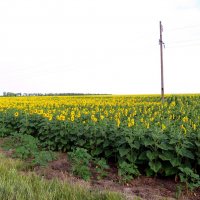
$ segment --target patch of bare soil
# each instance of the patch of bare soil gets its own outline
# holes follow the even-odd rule
[[[176,199],[176,194],[178,191],[178,183],[171,179],[167,179],[151,178],[142,176],[134,179],[129,183],[124,185],[119,183],[119,178],[117,174],[117,169],[113,166],[107,171],[109,175],[105,178],[97,181],[95,170],[91,167],[92,175],[91,180],[86,182],[78,177],[72,175],[70,171],[71,167],[70,162],[69,162],[65,153],[59,153],[58,159],[49,163],[48,166],[44,167],[37,166],[32,169],[37,174],[49,180],[56,178],[65,182],[72,184],[78,184],[90,189],[105,190],[120,192],[124,193],[128,200],[132,200],[135,197],[139,197],[143,200],[172,200]],[[195,191],[196,192],[190,193],[182,192],[181,197],[180,195],[179,200],[200,200],[200,188]],[[0,153],[3,153],[8,156],[11,156],[12,151],[8,152],[0,149]]]
[[[43,176],[48,179],[57,178],[61,180],[66,181],[72,184],[79,184],[83,185],[88,188],[96,189],[101,190],[106,190],[120,192],[124,193],[128,200],[134,199],[134,197],[139,197],[145,200],[165,200],[163,199],[171,200],[176,199],[176,194],[178,191],[177,186],[178,188],[178,183],[171,179],[167,179],[151,178],[143,176],[136,178],[129,183],[124,185],[119,183],[119,178],[117,174],[117,169],[114,167],[107,171],[109,175],[105,178],[100,180],[96,180],[97,174],[93,172],[91,180],[87,182],[77,177],[73,176],[70,172],[71,165],[67,158],[67,155],[61,152],[57,160],[50,162],[48,166],[44,168],[39,166],[34,168],[34,170],[38,175]],[[179,200],[200,200],[200,189],[192,193],[181,192],[183,193],[179,198]],[[90,171],[95,171],[94,168]]]

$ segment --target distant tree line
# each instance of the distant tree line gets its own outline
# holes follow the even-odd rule
[[[19,93],[7,92],[3,92],[3,96],[7,97],[11,97],[24,96],[74,96],[89,95],[110,95],[108,94],[98,94],[82,93]]]
[[[22,96],[22,93],[18,93],[8,92],[3,92],[3,96]]]

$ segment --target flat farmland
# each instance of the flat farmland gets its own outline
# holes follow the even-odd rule
[[[127,183],[135,177],[142,175],[154,177],[167,177],[172,178],[179,182],[184,184],[188,189],[194,189],[200,187],[200,94],[184,95],[166,95],[163,105],[159,95],[105,95],[83,96],[54,96],[32,97],[0,97],[0,133],[1,137],[9,137],[13,133],[30,135],[39,140],[43,147],[53,151],[72,152],[74,156],[79,153],[90,155],[90,159],[100,159],[107,165],[114,165],[117,169],[118,176],[121,182]]]

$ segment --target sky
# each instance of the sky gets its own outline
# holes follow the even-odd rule
[[[39,93],[57,93],[61,92],[119,94],[159,94],[161,90],[160,66],[159,23],[162,20],[163,30],[163,41],[166,45],[163,50],[164,72],[164,87],[165,93],[200,93],[200,22],[200,0],[102,0],[0,0],[0,95],[4,92]]]

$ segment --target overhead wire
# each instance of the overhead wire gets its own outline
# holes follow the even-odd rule
[[[200,43],[195,43],[197,44],[190,44],[176,45],[172,46],[174,45],[171,45],[167,46],[167,48],[182,48],[189,47],[200,46]]]
[[[197,38],[197,39],[183,40],[172,41],[172,43],[178,44],[182,43],[186,43],[191,42],[200,41],[200,38]]]
[[[187,47],[198,46],[200,45],[199,41],[200,43],[200,39],[198,36],[197,38],[187,39],[183,39],[171,41],[165,41],[165,46],[168,48],[178,48]],[[196,35],[200,36],[200,31],[199,34],[195,30],[197,29],[195,28],[200,29],[200,24],[195,24],[197,25],[191,25],[179,27],[171,28],[173,29],[167,29],[166,31],[168,35],[172,30],[172,34],[174,30],[175,31],[181,31],[181,33],[178,33],[183,35],[185,33],[189,34],[188,33],[188,31],[191,32],[191,31],[195,31],[195,35],[198,34]],[[187,32],[185,32],[186,30]]]
[[[200,28],[200,24],[195,24],[197,25],[191,25],[179,27],[174,28],[170,28],[167,30],[172,31],[182,30],[195,28]]]

